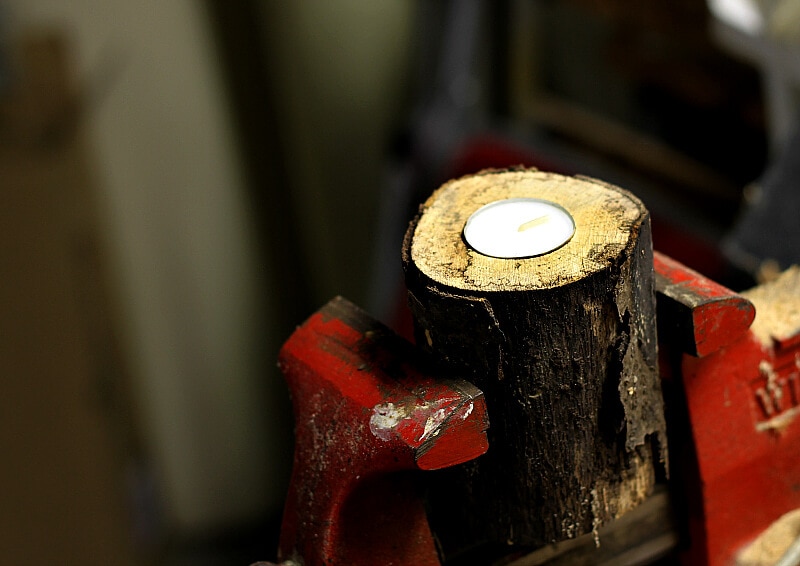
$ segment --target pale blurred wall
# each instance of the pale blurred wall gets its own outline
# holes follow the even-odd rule
[[[391,135],[408,120],[415,1],[409,0],[305,0],[292,2],[263,0],[266,50],[275,75],[274,82],[287,164],[296,186],[295,204],[303,214],[303,244],[307,260],[311,265],[312,289],[316,302],[320,303],[339,293],[363,305],[366,295],[374,243],[379,194],[386,184],[386,156]],[[400,249],[395,260],[400,263]]]
[[[278,505],[283,494],[270,492],[275,482],[271,435],[286,434],[263,426],[265,408],[256,332],[263,321],[253,319],[265,290],[256,266],[250,216],[244,205],[244,190],[220,77],[202,4],[188,0],[130,2],[122,0],[15,0],[6,2],[12,32],[31,26],[49,26],[68,35],[73,47],[77,75],[85,86],[101,85],[86,114],[101,207],[110,242],[112,275],[118,284],[135,398],[146,448],[151,455],[168,522],[178,532],[201,531],[245,520],[264,512],[264,505]]]
[[[188,0],[126,2],[121,0],[8,0],[12,30],[47,24],[71,34],[79,76],[89,84],[111,79],[87,113],[104,221],[109,228],[112,272],[119,287],[133,368],[135,402],[140,407],[146,447],[153,457],[171,527],[188,534],[240,522],[281,504],[285,466],[279,448],[290,431],[270,427],[269,385],[274,369],[261,367],[258,348],[272,350],[286,337],[260,333],[265,321],[254,315],[270,310],[269,274],[257,266],[252,218],[245,204],[242,174],[208,22],[201,2]],[[390,133],[403,122],[406,106],[413,2],[360,0],[283,2],[263,0],[266,49],[275,73],[281,138],[296,191],[292,198],[301,212],[303,243],[317,303],[339,293],[363,301],[368,277],[378,193],[384,180],[384,157]]]

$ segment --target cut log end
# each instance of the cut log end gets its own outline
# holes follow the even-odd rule
[[[498,171],[492,173],[466,177],[449,182],[434,193],[422,207],[415,229],[408,235],[412,242],[409,258],[425,276],[441,284],[463,290],[492,292],[497,291],[545,289],[569,284],[608,267],[629,244],[637,228],[648,219],[647,210],[637,198],[622,189],[588,178],[576,178],[535,171]],[[511,259],[492,257],[473,249],[463,237],[463,230],[470,216],[485,205],[510,198],[530,198],[552,202],[568,212],[575,222],[575,232],[567,243],[554,251],[532,257]],[[529,219],[509,228],[519,233],[530,232],[547,224],[539,217]]]

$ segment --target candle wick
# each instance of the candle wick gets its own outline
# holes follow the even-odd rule
[[[543,216],[535,218],[526,222],[522,224],[518,227],[518,232],[522,232],[527,230],[536,226],[542,225],[550,220],[550,215],[543,215]]]

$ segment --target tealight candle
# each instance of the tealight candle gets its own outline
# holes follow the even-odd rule
[[[470,216],[466,223],[463,234],[468,245],[483,255],[499,258],[527,258],[549,253],[561,247],[571,239],[575,231],[575,224],[573,218],[564,208],[553,202],[534,198],[511,198],[490,203],[480,208]]]

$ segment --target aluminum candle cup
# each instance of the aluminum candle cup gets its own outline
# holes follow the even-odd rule
[[[499,258],[528,258],[546,254],[559,248],[568,242],[575,233],[575,224],[571,215],[562,207],[552,202],[534,198],[512,198],[493,202],[481,207],[468,218],[464,230],[464,237],[468,245],[483,255]]]

